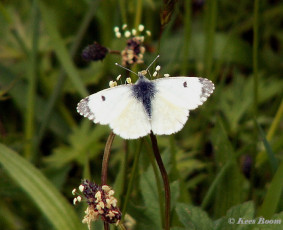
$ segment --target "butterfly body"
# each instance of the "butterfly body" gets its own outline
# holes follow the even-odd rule
[[[139,80],[133,85],[131,90],[133,94],[133,95],[136,99],[141,101],[143,105],[150,120],[152,113],[152,109],[151,102],[153,98],[156,93],[156,88],[154,83],[146,78],[145,76],[140,73],[137,75],[139,76]]]
[[[214,90],[214,84],[209,80],[204,78],[192,77],[170,77],[153,80],[148,80],[140,71],[138,81],[134,84],[122,85],[100,91],[85,98],[80,101],[77,107],[77,111],[82,115],[93,121],[95,123],[99,123],[104,125],[108,124],[113,132],[125,139],[136,139],[152,132],[158,135],[169,135],[177,132],[182,129],[187,120],[189,115],[189,111],[194,109],[203,104]]]

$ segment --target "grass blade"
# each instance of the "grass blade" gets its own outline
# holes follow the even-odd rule
[[[51,11],[46,5],[41,2],[40,5],[41,12],[42,14],[42,18],[52,42],[54,50],[60,62],[74,86],[82,97],[87,97],[88,93],[82,81],[81,80],[78,72],[72,61],[68,51],[67,50],[64,44],[64,42],[60,35],[58,29],[53,25],[55,24],[54,19],[52,16]]]
[[[273,173],[275,173],[275,172],[278,167],[278,161],[275,156],[269,143],[262,128],[261,127],[258,123],[259,122],[255,121],[257,125],[259,132],[259,134],[262,140],[266,150],[267,154]]]
[[[279,203],[282,191],[283,185],[283,179],[282,181],[283,175],[283,161],[282,161],[275,174],[270,185],[266,195],[264,199],[263,203],[259,210],[258,215],[259,216],[263,216],[266,218],[271,218],[276,211],[276,209]]]
[[[66,200],[42,173],[26,160],[15,152],[4,145],[0,143],[0,162],[4,168],[14,181],[18,183],[21,188],[28,194],[38,207],[41,211],[47,218],[54,227],[56,229],[63,229],[76,230],[80,228],[80,222],[72,207]]]
[[[66,77],[66,72],[65,74],[64,68],[61,67],[60,73],[56,84],[49,99],[45,112],[43,116],[43,120],[41,124],[36,142],[36,148],[40,144],[43,137],[45,133],[49,120],[55,104],[58,98],[63,87],[64,82]],[[70,51],[71,58],[75,58],[74,57],[79,48],[81,42],[94,15],[94,13],[98,6],[98,4],[95,0],[94,2],[90,3],[89,10],[86,14],[80,26],[73,43],[71,48]]]
[[[276,113],[275,118],[274,118],[272,123],[270,129],[269,129],[266,137],[267,141],[271,141],[274,135],[277,128],[279,128],[279,126],[281,119],[283,115],[283,101],[282,99],[279,107]],[[263,151],[259,153],[256,158],[256,167],[258,167],[264,163],[267,159],[267,154],[266,156],[265,151]]]

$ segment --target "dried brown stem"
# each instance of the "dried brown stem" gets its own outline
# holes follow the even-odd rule
[[[104,151],[103,159],[102,163],[101,180],[101,185],[103,185],[107,184],[107,175],[108,165],[110,154],[111,149],[113,141],[114,141],[115,135],[113,132],[111,132],[107,140]],[[104,230],[109,230],[109,224],[105,222],[104,223]]]
[[[113,50],[109,50],[110,55],[111,54],[114,54],[121,55],[121,51]]]
[[[103,185],[107,184],[107,175],[108,165],[110,154],[111,149],[112,145],[115,135],[113,132],[111,132],[107,140],[104,151],[102,166],[101,177],[101,185]]]

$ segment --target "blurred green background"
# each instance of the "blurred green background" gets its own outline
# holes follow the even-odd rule
[[[257,229],[257,225],[232,225],[227,222],[228,217],[252,219],[259,216],[269,219],[283,219],[283,205],[282,192],[283,165],[282,161],[283,147],[282,117],[283,109],[283,2],[278,0],[263,1],[197,0],[177,1],[155,0],[64,1],[44,0],[2,0],[0,4],[0,193],[0,229],[88,229],[80,223],[86,207],[85,203],[72,207],[72,188],[78,187],[82,178],[90,179],[99,184],[103,152],[110,129],[106,126],[96,125],[76,113],[76,105],[81,98],[108,87],[108,82],[120,74],[124,77],[127,73],[113,64],[122,60],[120,55],[108,54],[104,60],[90,63],[83,60],[80,54],[84,48],[95,41],[112,50],[124,50],[126,43],[126,38],[116,39],[113,29],[115,25],[121,27],[126,23],[130,29],[142,24],[152,33],[145,40],[146,51],[143,64],[131,66],[134,71],[141,71],[159,54],[158,64],[162,66],[161,73],[168,73],[172,76],[202,76],[214,81],[216,90],[202,107],[190,113],[190,117],[183,130],[172,136],[158,136],[159,147],[170,178],[172,194],[171,229]],[[109,163],[108,184],[113,187],[121,209],[126,210],[130,217],[125,218],[129,229],[162,229],[159,196],[162,189],[162,182],[154,164],[150,141],[148,137],[142,140],[126,141],[117,136],[113,144]],[[261,229],[282,229],[282,224],[260,225]],[[102,222],[96,222],[96,229],[102,229]],[[126,193],[130,194],[130,200],[125,201]],[[133,180],[133,186],[129,186],[129,180]]]

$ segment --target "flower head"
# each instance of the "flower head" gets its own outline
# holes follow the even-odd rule
[[[145,52],[145,48],[143,44],[144,40],[145,36],[148,36],[150,35],[150,31],[147,30],[144,37],[144,35],[141,34],[144,32],[144,25],[140,25],[135,29],[129,30],[126,24],[122,27],[124,38],[128,39],[126,43],[126,47],[122,51],[121,53],[122,57],[122,65],[125,66],[131,65],[137,63],[143,63],[143,56]],[[118,27],[114,27],[115,36],[118,38],[122,38],[122,34],[120,31]]]
[[[145,47],[143,45],[143,38],[139,36],[135,36],[127,40],[127,44],[125,48],[122,52],[122,64],[123,66],[130,65],[136,63],[143,63],[143,55],[145,51]]]
[[[88,224],[89,230],[91,226],[91,222],[99,219],[99,217],[105,222],[110,223],[110,224],[114,223],[118,224],[121,218],[121,213],[117,205],[117,201],[114,197],[114,191],[107,185],[100,186],[87,180],[83,180],[79,188],[82,194],[74,198],[74,204],[81,201],[83,196],[86,200],[88,206],[85,212],[85,215],[82,222]],[[73,190],[72,194],[73,192],[77,190]]]

